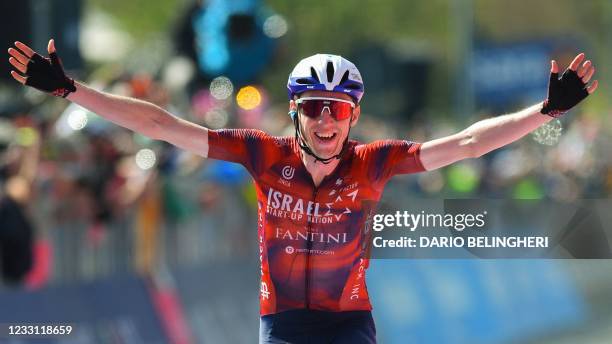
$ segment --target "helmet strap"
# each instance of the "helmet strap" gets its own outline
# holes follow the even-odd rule
[[[348,140],[350,135],[350,131],[351,127],[349,121],[349,128],[346,139],[344,140],[343,145],[341,150],[338,154],[328,158],[322,158],[315,154],[303,138],[303,134],[300,128],[299,124],[299,120],[297,110],[289,112],[293,120],[295,129],[295,136],[296,140],[302,151],[316,159],[315,162],[319,161],[324,164],[329,164],[332,160],[337,159],[339,160],[344,154],[347,149],[348,145]],[[352,120],[352,114],[351,116],[351,122]]]

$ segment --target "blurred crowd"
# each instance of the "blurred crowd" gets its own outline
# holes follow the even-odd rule
[[[36,91],[22,89],[33,105],[26,111],[14,114],[0,123],[2,198],[14,200],[24,215],[23,226],[30,235],[21,239],[33,260],[9,276],[5,267],[4,280],[34,288],[47,284],[65,283],[131,271],[147,273],[168,265],[182,265],[254,257],[256,249],[256,199],[249,175],[239,165],[206,159],[180,150],[164,142],[157,142],[114,125],[64,100],[39,95]],[[549,199],[567,202],[583,198],[608,198],[612,189],[611,143],[602,123],[602,115],[572,111],[562,122],[553,122],[539,133],[483,157],[458,163],[441,170],[393,178],[383,199],[384,205],[399,209],[408,209],[412,198],[510,198]],[[224,127],[248,127],[261,129],[273,135],[293,135],[293,126],[287,115],[287,104],[271,102],[267,90],[258,85],[235,87],[227,77],[184,85],[183,91],[174,81],[151,73],[130,74],[120,68],[110,73],[92,73],[86,83],[113,93],[147,100],[169,110],[176,115],[214,129]],[[450,134],[485,116],[475,116],[465,122],[417,113],[409,123],[382,121],[373,110],[365,108],[358,125],[351,133],[353,138],[365,142],[387,138],[405,138],[415,141],[422,141]],[[171,68],[189,69],[188,62],[176,58]],[[4,266],[19,258],[4,256]]]

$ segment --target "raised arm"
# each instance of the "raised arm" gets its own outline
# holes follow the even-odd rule
[[[598,83],[596,79],[588,88],[587,83],[592,79],[595,69],[590,60],[582,63],[585,57],[581,52],[573,61],[559,80],[558,75],[558,67],[555,61],[551,61],[551,75],[548,92],[548,98],[543,102],[514,113],[487,119],[477,122],[459,133],[446,137],[425,142],[421,147],[420,158],[423,165],[427,170],[433,170],[467,158],[477,158],[491,151],[516,141],[554,118],[562,115],[596,90]]]
[[[22,84],[34,87],[42,91],[65,97],[69,100],[82,106],[108,120],[121,126],[155,139],[163,140],[199,155],[206,157],[208,152],[208,129],[177,117],[152,103],[132,98],[114,95],[96,90],[66,77],[55,51],[54,41],[50,40],[48,46],[49,58],[43,58],[26,45],[20,42],[15,43],[15,48],[9,48],[9,61],[18,72],[10,71],[13,78]]]
[[[177,117],[156,105],[142,100],[115,95],[95,90],[81,83],[75,82],[76,91],[67,96],[67,99],[84,107],[116,124],[154,139],[166,141],[178,147],[189,151],[206,158],[208,151],[208,129],[196,124]]]

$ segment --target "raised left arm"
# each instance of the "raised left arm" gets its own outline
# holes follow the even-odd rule
[[[421,162],[427,170],[433,170],[467,158],[477,158],[493,150],[514,142],[553,118],[541,114],[542,103],[540,103],[515,113],[491,118],[477,122],[459,133],[446,137],[425,142],[421,148],[420,156]]]
[[[515,113],[487,119],[477,122],[461,132],[450,136],[425,142],[421,147],[420,160],[426,170],[432,170],[446,166],[462,159],[479,157],[493,150],[514,142],[556,117],[561,116],[587,96],[595,91],[598,84],[596,80],[587,88],[588,83],[593,75],[595,70],[589,59],[581,65],[585,56],[581,52],[572,62],[559,80],[558,73],[558,67],[555,61],[551,61],[551,74],[547,99],[542,103],[534,105]]]

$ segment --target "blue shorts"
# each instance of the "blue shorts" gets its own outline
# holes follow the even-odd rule
[[[323,311],[300,309],[262,316],[260,322],[259,344],[270,344],[287,343],[296,344],[325,343],[342,344],[346,343],[355,344],[376,344],[376,331],[374,322],[370,311],[329,312]]]

